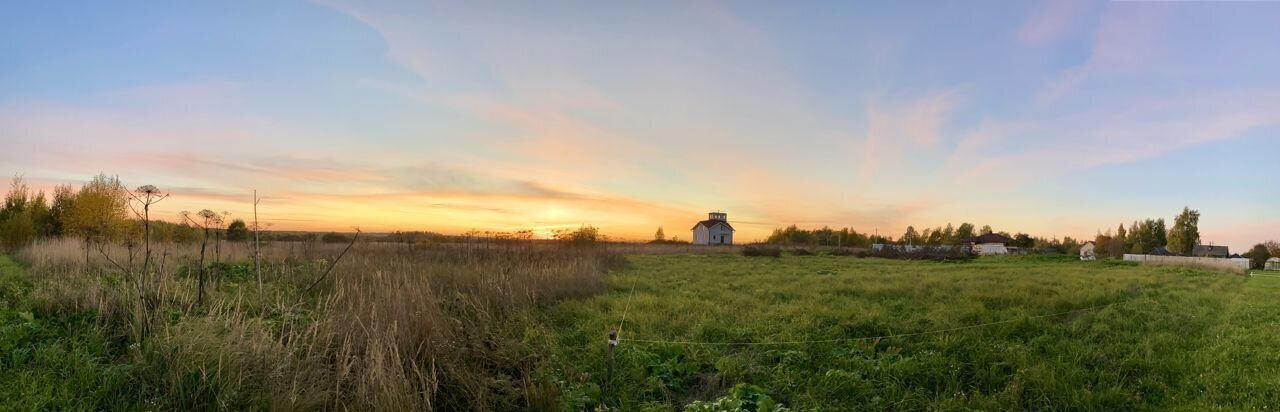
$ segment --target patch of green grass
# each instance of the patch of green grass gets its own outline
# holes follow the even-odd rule
[[[777,260],[725,255],[633,255],[631,267],[610,274],[611,292],[591,298],[565,301],[543,309],[526,323],[525,339],[541,355],[540,372],[568,394],[627,409],[670,409],[721,397],[737,384],[755,385],[772,399],[793,409],[985,409],[989,410],[1258,409],[1280,403],[1280,306],[1280,281],[1187,269],[1086,262],[1064,258],[985,257],[963,265],[832,256],[785,256]],[[605,333],[618,327],[626,310],[612,381],[606,384]],[[949,329],[991,322],[1003,323],[952,332],[873,340],[857,338]],[[740,343],[721,345],[640,342],[627,339]],[[1108,304],[1101,309],[1052,317],[1037,316]],[[845,339],[840,342],[763,345],[757,343]],[[600,391],[582,391],[598,383]]]
[[[0,256],[0,410],[11,411],[63,410],[78,411],[158,409],[161,405],[143,400],[159,398],[150,396],[145,385],[140,385],[131,378],[132,365],[112,361],[115,357],[112,342],[101,333],[95,324],[96,318],[92,313],[82,313],[66,316],[45,316],[34,311],[27,299],[32,284],[25,276],[21,267],[6,256]]]

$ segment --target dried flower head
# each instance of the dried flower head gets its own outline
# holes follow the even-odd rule
[[[153,185],[144,185],[135,189],[135,193],[146,195],[160,195],[161,193],[160,189]]]

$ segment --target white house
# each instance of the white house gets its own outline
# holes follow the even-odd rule
[[[722,212],[709,212],[708,219],[699,222],[692,227],[692,244],[699,245],[731,245],[733,242],[733,234],[734,230],[731,225],[727,222],[727,214]]]
[[[972,238],[968,241],[973,252],[982,255],[1002,255],[1010,253],[1007,246],[1012,240],[1005,236],[995,233],[990,233]]]
[[[1265,263],[1264,270],[1271,270],[1280,271],[1280,257],[1270,257]]]
[[[1080,251],[1080,260],[1096,260],[1095,249],[1095,241],[1087,241],[1081,246]]]

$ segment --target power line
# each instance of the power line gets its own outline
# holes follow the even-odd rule
[[[617,329],[617,335],[620,339],[621,334],[626,318],[628,312],[635,292],[636,282],[633,281],[626,305],[625,305],[623,314]]]

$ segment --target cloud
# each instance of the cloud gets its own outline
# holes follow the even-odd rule
[[[954,90],[941,90],[900,103],[887,105],[873,101],[867,107],[867,128],[862,149],[862,160],[860,180],[865,184],[876,175],[881,163],[899,158],[910,149],[930,149],[939,142],[947,117],[959,102],[959,93]]]
[[[1010,152],[986,143],[992,141],[992,131],[976,132],[958,148],[955,156],[973,157],[977,162],[954,172],[957,183],[964,184],[999,181],[1001,187],[1010,188],[1036,180],[1105,165],[1155,158],[1170,152],[1213,142],[1230,139],[1257,128],[1280,125],[1280,91],[1252,91],[1245,93],[1226,93],[1142,102],[1122,111],[1104,108],[1077,115],[1030,125],[1010,126],[1020,134],[1047,136],[1042,140]]]
[[[1040,2],[1035,8],[1032,13],[1017,32],[1018,40],[1024,44],[1035,46],[1042,46],[1055,42],[1072,29],[1074,24],[1086,10],[1089,4],[1083,1],[1056,1],[1050,0]]]
[[[1067,68],[1051,78],[1039,94],[1038,99],[1041,103],[1051,103],[1069,94],[1090,81],[1127,74],[1145,75],[1144,67],[1159,66],[1157,60],[1163,53],[1163,47],[1158,41],[1165,24],[1163,8],[1141,7],[1130,4],[1120,4],[1112,3],[1103,15],[1098,28],[1094,33],[1089,57],[1081,64]]]

